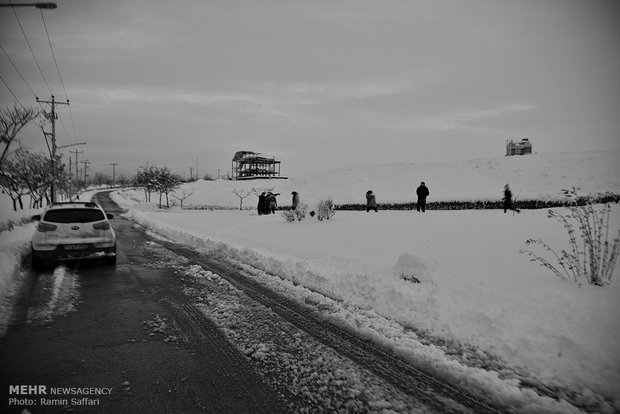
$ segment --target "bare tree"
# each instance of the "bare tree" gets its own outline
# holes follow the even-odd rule
[[[169,208],[169,194],[182,182],[182,178],[177,175],[171,173],[169,169],[166,167],[159,168],[155,167],[154,171],[155,175],[154,176],[155,184],[154,189],[159,192],[159,208],[162,208],[162,196],[166,195],[165,196],[166,204],[166,208]]]
[[[181,209],[183,209],[183,204],[185,200],[193,194],[193,192],[187,193],[183,190],[178,190],[172,193],[173,198],[179,201]]]
[[[11,107],[0,110],[0,136],[2,148],[0,158],[0,168],[5,159],[10,146],[24,126],[39,116],[39,111],[33,108],[14,105]]]
[[[13,201],[13,207],[16,211],[18,204],[20,209],[24,208],[22,196],[29,194],[31,199],[30,207],[35,208],[41,208],[45,199],[48,203],[52,200],[50,192],[52,181],[52,176],[56,178],[57,189],[62,192],[67,190],[69,177],[61,160],[60,156],[57,156],[53,166],[56,170],[55,174],[50,174],[52,166],[51,160],[44,155],[32,153],[22,149],[20,149],[7,157],[0,173],[0,185],[5,193],[9,195]]]
[[[244,192],[243,190],[239,190],[235,188],[232,192],[240,199],[240,208],[238,209],[242,210],[243,208],[243,200],[252,194],[252,192]]]
[[[252,187],[250,191],[251,193],[252,194],[258,197],[259,197],[261,193],[273,192],[274,191],[274,187]]]

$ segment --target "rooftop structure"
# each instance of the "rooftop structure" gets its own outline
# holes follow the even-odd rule
[[[280,168],[281,161],[273,156],[249,151],[237,151],[232,160],[232,179],[235,180],[252,179],[267,178],[287,178],[282,176],[281,177]]]
[[[529,138],[523,138],[520,142],[516,142],[512,140],[507,140],[506,147],[506,156],[520,155],[531,154],[532,152],[532,144],[529,140]]]

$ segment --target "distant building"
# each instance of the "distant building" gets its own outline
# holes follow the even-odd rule
[[[281,176],[280,169],[281,161],[273,156],[257,153],[250,151],[239,151],[234,154],[232,162],[232,179],[235,180],[252,179],[267,178],[288,178]]]
[[[529,138],[523,138],[520,142],[516,142],[512,140],[507,140],[506,147],[506,156],[520,155],[531,154],[532,152],[532,144],[529,140]]]

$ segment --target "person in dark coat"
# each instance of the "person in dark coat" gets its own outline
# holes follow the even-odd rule
[[[426,199],[430,194],[429,189],[426,187],[425,182],[421,182],[420,186],[416,189],[417,199],[418,197],[417,204],[417,211],[420,212],[420,211],[425,212],[426,203]]]
[[[273,194],[275,193],[268,192],[266,201],[267,207],[267,213],[265,214],[275,214],[276,208],[277,210],[277,203],[276,196],[281,195],[278,193]]]
[[[267,214],[266,199],[266,194],[267,193],[263,192],[259,195],[259,199],[257,207],[258,214],[261,215]]]
[[[292,205],[291,209],[294,210],[296,209],[299,204],[300,200],[299,195],[296,191],[293,191],[292,194]]]
[[[504,213],[506,213],[508,209],[509,210],[515,211],[520,214],[520,210],[514,207],[512,197],[512,193],[510,189],[509,184],[506,184],[504,188],[504,195],[503,199],[504,209]]]
[[[375,194],[370,189],[366,194],[367,205],[366,210],[368,213],[372,208],[375,212],[379,212],[378,211]]]

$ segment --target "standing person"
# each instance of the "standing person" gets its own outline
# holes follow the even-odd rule
[[[291,209],[294,210],[296,209],[299,204],[300,200],[299,195],[296,191],[293,191],[292,194],[292,205]]]
[[[417,211],[420,212],[420,211],[425,212],[426,203],[426,199],[430,194],[429,189],[426,187],[425,182],[421,182],[420,186],[416,189],[416,193],[418,198],[417,203]]]
[[[367,205],[366,210],[368,213],[372,208],[375,212],[379,212],[378,211],[375,194],[370,189],[366,194]]]
[[[275,212],[277,208],[277,203],[276,196],[281,195],[278,193],[273,193],[269,192],[267,195],[267,214],[275,214]]]
[[[266,214],[266,194],[267,193],[263,192],[259,195],[259,199],[257,207],[258,214],[261,215]]]
[[[514,207],[513,204],[512,197],[512,193],[510,189],[509,184],[506,184],[504,188],[504,195],[503,199],[504,209],[504,213],[506,213],[508,209],[509,210],[515,211],[520,214],[520,210]]]

